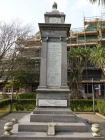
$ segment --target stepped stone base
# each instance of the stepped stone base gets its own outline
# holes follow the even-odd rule
[[[37,109],[33,110],[33,114],[73,114],[73,112],[68,108],[35,108]]]
[[[61,115],[57,114],[36,114],[38,115],[35,114],[33,115],[31,115],[30,118],[30,122],[75,122],[75,116],[70,114],[71,115],[64,115],[66,114],[63,115],[59,114]]]
[[[7,136],[2,135],[0,140],[104,140],[104,138],[102,137],[93,137],[92,135],[91,126],[84,121],[83,119],[76,116],[75,116],[69,108],[37,108],[31,113],[23,117],[17,125],[16,123],[13,127],[12,134],[13,135]],[[49,124],[54,124],[55,126],[55,136],[47,136],[48,123]],[[32,118],[33,122],[30,121]]]
[[[29,132],[47,132],[48,126],[49,123],[51,123],[55,124],[55,131],[58,132],[87,132],[87,129],[86,124],[85,124],[80,120],[76,117],[75,116],[76,120],[75,118],[76,123],[71,122],[73,123],[67,122],[68,123],[61,122],[30,122],[30,115],[26,116],[23,120],[22,118],[21,122],[18,127],[18,131],[20,132],[24,131]]]
[[[93,137],[91,133],[80,133],[64,132],[57,132],[55,136],[47,136],[46,132],[29,132],[31,133],[23,132],[19,132],[16,134],[14,134],[8,137],[6,136],[2,136],[2,140],[103,140],[105,139],[101,137],[97,138],[99,137]]]
[[[30,115],[30,122],[66,122],[70,123],[71,122],[75,122],[75,116],[69,108],[37,108],[33,111],[33,115]]]
[[[75,132],[73,131],[78,132],[87,132],[86,124],[85,126],[82,122],[77,124],[73,123],[54,123],[55,125],[55,131],[58,132]],[[47,132],[48,126],[49,123],[34,123],[32,124],[28,123],[30,124],[25,125],[27,124],[20,124],[18,128],[18,131],[21,132],[23,131],[28,132]]]

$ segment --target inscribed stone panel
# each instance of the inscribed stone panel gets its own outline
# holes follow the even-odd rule
[[[44,99],[39,99],[39,106],[67,106],[67,100],[50,100],[46,99],[48,100]]]
[[[55,42],[51,43],[49,41],[48,45],[47,58],[47,86],[61,86],[61,43],[53,43]]]
[[[61,18],[59,17],[49,17],[49,23],[61,23]]]

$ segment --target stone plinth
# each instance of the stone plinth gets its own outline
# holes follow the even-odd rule
[[[37,92],[38,92],[37,97],[37,107],[43,107],[41,106],[46,107],[46,106],[49,107],[69,107],[70,105],[70,93],[69,89],[38,89]],[[40,100],[41,102],[43,99],[43,105],[40,104]],[[44,106],[44,102],[46,102],[47,103],[48,101],[48,105],[45,104]],[[52,103],[51,101],[52,99]],[[54,106],[53,104],[54,102]]]

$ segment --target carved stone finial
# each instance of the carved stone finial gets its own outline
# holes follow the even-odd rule
[[[57,3],[55,1],[52,6],[52,9],[55,9],[53,10],[57,9]]]
[[[99,134],[100,130],[99,124],[92,124],[92,126],[91,130],[93,131],[92,135],[95,137],[100,137],[100,132]]]
[[[6,132],[5,131],[4,135],[8,135],[8,136],[12,134],[10,131],[13,129],[13,123],[12,122],[8,122],[6,123],[5,124],[4,129]]]

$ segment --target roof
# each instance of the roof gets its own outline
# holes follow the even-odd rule
[[[39,31],[34,35],[40,34],[40,31]]]

